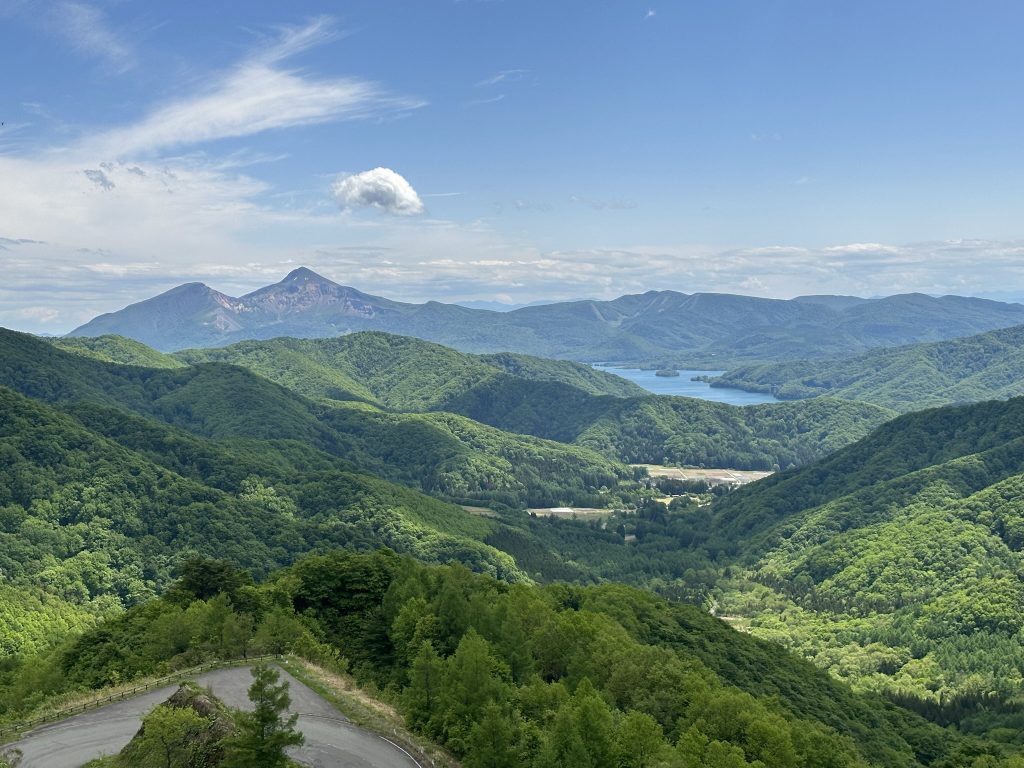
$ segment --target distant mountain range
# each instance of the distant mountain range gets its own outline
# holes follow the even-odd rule
[[[98,317],[71,332],[71,336],[123,335],[162,351],[221,346],[244,340],[288,336],[304,338],[329,337],[364,330],[377,330],[423,338],[469,352],[512,352],[582,361],[642,362],[647,364],[720,366],[727,362],[783,360],[850,355],[878,347],[948,339],[1024,323],[1024,305],[955,296],[898,295],[874,300],[843,296],[810,296],[780,300],[724,294],[653,291],[606,301],[585,300],[525,307],[504,313],[435,302],[411,304],[374,296],[334,283],[304,267],[290,272],[282,281],[235,299],[200,283],[188,283],[147,300]]]

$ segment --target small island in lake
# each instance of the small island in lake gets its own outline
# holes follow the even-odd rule
[[[659,377],[678,377],[680,374],[678,370],[669,368],[670,369],[662,369],[656,370],[655,375]]]

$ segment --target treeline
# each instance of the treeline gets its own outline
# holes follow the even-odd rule
[[[262,651],[299,653],[327,666],[345,667],[399,706],[411,727],[445,745],[469,766],[713,766],[717,768],[866,766],[1015,766],[999,748],[943,730],[880,700],[858,695],[786,652],[733,631],[695,608],[671,604],[642,592],[618,586],[587,587],[510,585],[455,567],[427,567],[387,552],[368,554],[337,552],[304,559],[256,587],[244,573],[222,563],[192,562],[167,596],[137,607],[53,651],[5,665],[0,680],[0,700],[9,719],[63,695],[197,663],[203,659]]]

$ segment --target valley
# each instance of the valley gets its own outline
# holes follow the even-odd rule
[[[211,600],[228,583],[256,648],[288,647],[321,660],[334,658],[331,631],[318,630],[299,643],[296,626],[274,642],[267,607],[242,608],[241,589],[272,589],[282,568],[307,568],[334,548],[369,553],[386,547],[402,560],[377,562],[388,573],[417,573],[405,588],[418,594],[428,573],[408,560],[486,573],[496,589],[549,590],[531,599],[547,605],[561,589],[614,589],[617,581],[660,596],[665,606],[693,604],[697,616],[709,609],[738,629],[702,627],[727,644],[764,641],[790,663],[820,667],[851,708],[843,715],[782,685],[783,718],[811,718],[821,727],[854,734],[871,708],[886,700],[895,718],[921,718],[914,727],[948,757],[967,746],[947,729],[952,723],[994,755],[1012,754],[1015,742],[1005,736],[1021,691],[1018,557],[1012,490],[1024,472],[1017,445],[1019,400],[896,416],[877,406],[829,398],[738,407],[652,393],[606,370],[521,355],[472,355],[413,338],[368,331],[330,339],[276,339],[164,354],[122,337],[40,339],[0,331],[4,467],[4,596],[0,641],[12,660],[0,683],[18,705],[0,717],[22,716],[66,688],[101,685],[154,668],[155,660],[208,658],[218,644],[157,649],[117,662],[118,673],[73,671],[106,627],[147,633],[153,607],[179,589],[181,568],[242,567],[248,572],[189,599]],[[891,753],[854,736],[847,748],[873,765],[931,765],[902,725],[894,726]],[[768,691],[721,665],[721,646],[683,646],[714,674],[755,699]],[[474,749],[411,713],[413,727],[460,753]],[[649,702],[643,706],[672,746],[686,740]],[[472,624],[496,648],[509,641],[489,627],[496,618]],[[451,663],[436,645],[414,664]],[[539,645],[531,663],[507,657],[515,681],[519,664],[548,664]],[[383,682],[383,666],[363,666],[356,677]],[[404,625],[400,610],[387,642],[397,651]],[[428,634],[454,654],[459,642]],[[463,580],[470,571],[437,577]]]
[[[942,729],[951,723],[999,751],[1013,748],[1002,733],[1017,716],[1014,701],[1024,687],[1016,606],[1020,601],[1013,503],[1002,503],[1024,472],[1017,450],[1017,400],[905,415],[851,398],[821,398],[740,406],[653,393],[609,369],[516,354],[469,354],[426,341],[374,331],[326,339],[279,338],[163,353],[124,337],[39,339],[0,331],[7,477],[33,478],[28,485],[13,485],[5,501],[6,590],[0,642],[16,660],[69,652],[51,643],[121,621],[168,591],[185,560],[218,557],[247,569],[258,582],[333,546],[368,552],[383,547],[425,563],[456,563],[509,584],[632,584],[677,602],[704,606],[733,626],[826,670],[852,696],[880,696]],[[41,685],[36,701],[68,684],[59,676],[44,684],[16,664],[5,677],[9,686]],[[871,354],[904,355],[902,348]]]

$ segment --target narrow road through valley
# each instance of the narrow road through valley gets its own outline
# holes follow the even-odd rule
[[[140,726],[142,716],[173,693],[178,686],[172,685],[29,731],[20,741],[7,745],[21,749],[24,755],[22,768],[76,768],[97,757],[118,752],[130,741]],[[326,701],[282,669],[281,679],[290,683],[291,711],[299,714],[298,727],[306,737],[305,745],[290,753],[302,764],[316,768],[414,768],[419,764],[400,748],[383,738],[354,726]],[[247,692],[252,680],[248,667],[237,667],[211,671],[195,678],[199,684],[210,688],[217,697],[232,707],[250,709]]]

